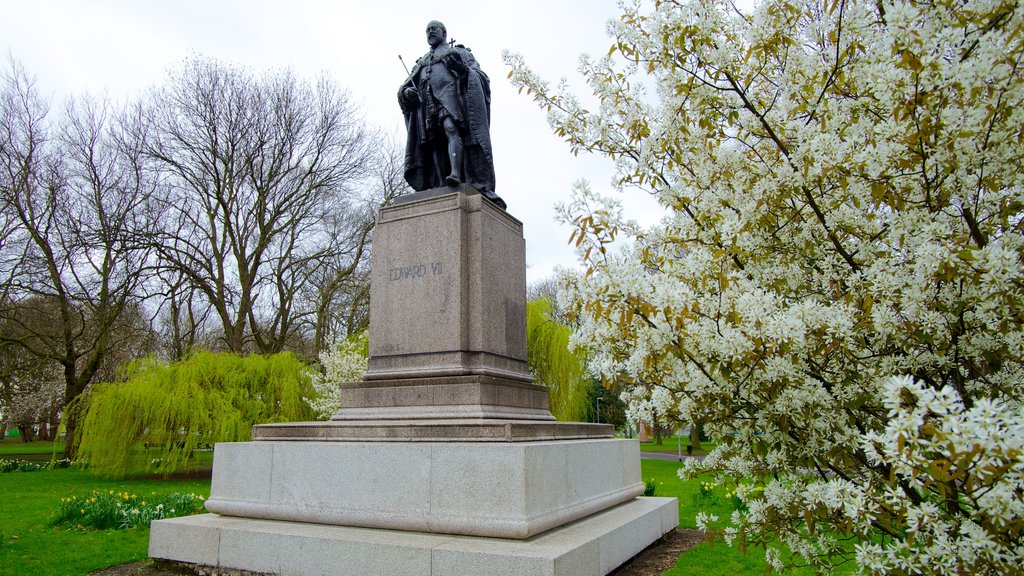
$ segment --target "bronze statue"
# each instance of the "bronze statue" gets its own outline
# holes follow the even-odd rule
[[[426,33],[430,51],[416,61],[407,79],[399,89],[398,100],[405,117],[408,134],[405,161],[405,179],[415,190],[420,191],[443,186],[457,186],[465,182],[504,209],[507,205],[495,193],[495,180],[489,128],[490,118],[490,94],[489,79],[479,66],[469,49],[447,41],[446,27],[436,20],[427,25]]]

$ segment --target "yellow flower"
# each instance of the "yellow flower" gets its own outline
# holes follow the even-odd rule
[[[85,510],[83,508],[82,510],[81,508],[80,513],[84,515],[85,514]]]

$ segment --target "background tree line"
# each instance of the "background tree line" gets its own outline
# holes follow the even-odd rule
[[[258,73],[196,56],[170,72],[165,82],[131,101],[119,104],[88,96],[72,97],[56,110],[24,68],[12,59],[0,77],[0,410],[22,426],[43,421],[55,425],[56,415],[95,382],[114,378],[116,368],[127,360],[151,353],[173,361],[199,348],[246,354],[291,351],[310,358],[334,339],[352,334],[367,324],[369,239],[376,209],[404,191],[400,160],[389,141],[365,122],[345,91],[326,75],[309,82],[286,70]],[[72,412],[62,422],[71,436],[77,426]]]

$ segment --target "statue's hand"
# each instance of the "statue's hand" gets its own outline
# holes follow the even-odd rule
[[[404,103],[411,106],[417,104],[419,101],[418,91],[413,87],[410,86],[405,88],[402,93]]]
[[[467,70],[467,67],[458,51],[454,50],[450,50],[444,55],[443,59],[446,65],[452,70],[460,74],[465,74]]]

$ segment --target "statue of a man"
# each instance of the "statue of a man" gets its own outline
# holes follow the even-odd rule
[[[495,180],[489,128],[490,118],[490,95],[489,78],[480,68],[469,49],[448,43],[446,28],[441,22],[433,21],[427,25],[426,34],[431,51],[417,60],[409,76],[399,89],[398,100],[405,117],[408,132],[405,162],[405,179],[417,191],[467,183],[504,209],[506,204],[495,193]]]

